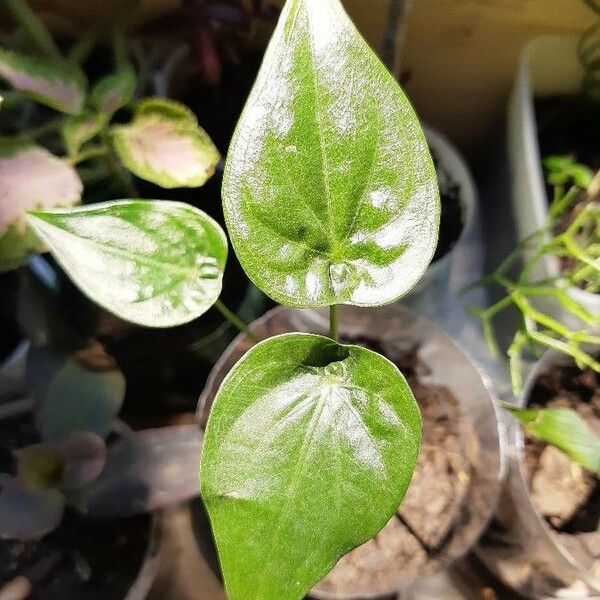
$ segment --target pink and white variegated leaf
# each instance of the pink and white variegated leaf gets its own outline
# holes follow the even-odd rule
[[[82,71],[74,65],[66,62],[58,62],[20,54],[0,48],[0,78],[4,79],[14,88],[24,93],[32,99],[63,113],[72,114],[79,114],[83,107],[87,90],[87,81]]]
[[[83,186],[75,169],[43,148],[37,146],[18,144],[11,142],[0,142],[0,272],[18,267],[26,261],[29,254],[45,251],[45,246],[32,231],[26,222],[25,215],[28,210],[71,206],[80,203],[83,190]]]
[[[136,109],[134,120],[128,125],[113,127],[112,132],[112,139],[114,147],[125,167],[140,178],[150,181],[164,188],[201,187],[213,175],[221,158],[219,152],[208,135],[199,125],[194,115],[184,107],[172,101],[148,99],[139,103]]]

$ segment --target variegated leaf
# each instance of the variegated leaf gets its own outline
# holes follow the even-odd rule
[[[74,168],[70,166],[41,147],[4,142],[0,142],[0,271],[12,269],[25,262],[30,253],[45,251],[45,246],[31,230],[24,219],[27,210],[39,208],[43,209],[61,206],[71,206],[80,202],[83,186]]]
[[[133,99],[137,83],[135,74],[132,69],[128,68],[119,71],[100,80],[94,87],[90,95],[90,103],[99,111],[111,115],[121,108],[129,104]]]
[[[171,101],[149,99],[138,104],[133,122],[129,125],[114,127],[111,132],[114,147],[124,165],[137,176],[166,188],[189,187],[200,187],[213,175],[220,160],[220,155],[207,133],[198,124],[194,115],[183,106]]]
[[[4,49],[0,49],[0,76],[16,89],[23,92],[36,101],[62,112],[69,114],[78,114],[82,109],[85,100],[87,85],[85,76],[79,68],[69,63],[52,61],[18,54]]]
[[[102,113],[83,113],[80,115],[75,115],[66,119],[61,130],[67,152],[72,156],[76,155],[84,144],[88,142],[101,132],[108,122],[108,118],[106,114]]]

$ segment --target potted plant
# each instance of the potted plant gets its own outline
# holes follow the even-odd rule
[[[599,106],[598,99],[597,43],[600,29],[597,21],[580,37],[547,36],[534,39],[524,49],[509,106],[508,121],[508,146],[512,177],[512,190],[513,208],[520,238],[525,239],[545,226],[548,220],[552,189],[546,189],[542,159],[554,156],[569,156],[573,162],[582,164],[593,171],[600,168],[596,143]],[[561,275],[560,263],[553,256],[548,256],[537,265],[535,273],[538,279],[557,278]],[[598,294],[586,292],[574,286],[567,292],[592,312],[600,311]],[[595,0],[590,0],[587,4],[599,14],[600,8]]]
[[[0,200],[0,269],[5,272],[7,292],[18,298],[18,287],[35,271],[50,283],[68,309],[69,318],[82,335],[100,338],[127,373],[131,395],[139,398],[150,393],[165,405],[190,409],[197,395],[196,380],[199,368],[208,373],[215,357],[232,337],[227,320],[215,309],[196,322],[167,332],[150,333],[115,318],[90,303],[51,262],[29,257],[43,248],[24,223],[23,215],[26,208],[70,205],[128,197],[175,198],[206,185],[220,165],[220,153],[189,108],[179,103],[154,96],[145,97],[147,73],[144,65],[135,60],[135,39],[116,26],[99,25],[74,38],[70,35],[54,38],[40,18],[21,0],[12,0],[6,5],[15,22],[14,32],[1,40],[0,77],[14,89],[2,93],[4,101],[0,117],[0,177],[3,191]],[[265,299],[248,281],[235,261],[231,261],[224,296],[234,310],[251,319],[262,313]],[[222,219],[218,190],[209,186],[189,199]],[[3,324],[15,330],[13,344],[19,339],[14,316],[18,300],[3,305]],[[147,368],[166,344],[174,349],[169,359],[141,372],[141,357]]]
[[[572,204],[580,205],[577,214],[555,233],[553,223],[526,239],[484,282],[500,286],[505,295],[489,308],[479,311],[490,347],[498,355],[493,323],[499,313],[510,308],[517,309],[518,327],[508,351],[514,396],[520,399],[516,404],[505,403],[506,411],[516,418],[509,423],[509,477],[494,521],[479,548],[480,557],[501,579],[529,598],[590,598],[600,591],[598,574],[599,556],[594,545],[600,534],[600,524],[597,508],[598,476],[600,472],[600,425],[597,401],[600,388],[600,338],[596,332],[600,322],[600,314],[590,312],[570,294],[564,282],[538,281],[533,274],[536,264],[546,256],[570,262],[574,273],[584,266],[590,271],[585,277],[593,286],[600,272],[597,262],[580,260],[598,241],[599,209],[594,191],[596,178],[587,192],[575,187],[563,189],[556,197],[549,212],[561,221]],[[535,365],[523,388],[523,370],[527,363],[538,358],[544,350],[548,350]],[[536,305],[539,298],[560,306],[561,311]],[[532,251],[523,266],[514,273],[518,258]],[[570,316],[572,323],[554,318],[556,312]]]
[[[260,342],[255,332],[230,313],[231,320],[255,343],[231,369],[215,395],[203,442],[200,488],[215,538],[227,593],[231,599],[300,599],[331,570],[340,557],[375,536],[396,515],[418,459],[421,432],[420,408],[398,366],[381,355],[378,338],[394,338],[408,360],[417,334],[409,334],[411,317],[400,319],[407,327],[358,342],[376,323],[359,308],[339,310],[339,304],[361,307],[389,305],[411,290],[425,271],[436,250],[440,208],[435,170],[423,132],[405,95],[358,34],[338,0],[289,0],[284,8],[228,153],[223,186],[223,204],[229,235],[241,263],[251,280],[274,300],[291,308],[328,308],[327,337],[322,324],[286,329]],[[166,327],[197,318],[219,300],[228,248],[226,235],[215,221],[198,209],[178,202],[159,203],[133,199],[81,207],[29,211],[27,221],[64,270],[89,297],[123,319],[151,327]],[[474,539],[496,494],[501,466],[498,429],[491,400],[475,370],[438,330],[419,321],[423,349],[433,337],[432,346],[461,365],[472,388],[447,406],[432,400],[441,422],[453,426],[459,456],[477,456],[490,467],[486,474],[489,491],[477,486],[486,508],[473,506],[473,526],[456,545],[461,549]],[[479,405],[485,416],[470,428],[465,418],[456,420],[459,402]],[[479,445],[457,441],[463,434],[468,438],[478,427],[490,434]],[[443,381],[431,382],[430,392],[449,396]],[[458,473],[452,483],[468,487]],[[425,455],[424,469],[436,467]],[[446,461],[439,447],[430,452]],[[454,418],[443,412],[455,408]]]
[[[387,307],[366,311],[345,306],[340,313],[340,340],[376,349],[397,365],[406,377],[420,407],[423,419],[423,444],[413,480],[403,503],[382,531],[372,540],[346,555],[326,578],[312,589],[310,597],[341,600],[394,597],[401,591],[406,591],[468,552],[488,523],[501,488],[504,473],[503,446],[493,399],[476,367],[451,338],[432,322],[403,309]],[[327,312],[301,311],[279,307],[251,325],[251,331],[257,338],[263,339],[293,330],[325,335],[327,331]],[[216,364],[199,401],[199,421],[206,425],[213,402],[224,379],[237,362],[252,348],[254,342],[245,334],[240,334]]]
[[[595,332],[600,325],[600,313],[589,309],[582,297],[572,295],[572,284],[576,283],[596,292],[598,288],[600,265],[597,257],[600,239],[599,173],[589,183],[588,189],[582,190],[576,185],[571,187],[560,184],[550,210],[549,220],[545,227],[519,243],[514,251],[500,263],[497,269],[472,287],[487,285],[500,287],[503,293],[502,297],[490,307],[472,310],[482,320],[484,334],[491,352],[497,356],[501,353],[494,331],[494,321],[499,314],[509,309],[517,309],[518,326],[508,350],[513,391],[517,397],[522,389],[523,356],[530,350],[535,354],[541,348],[552,348],[571,357],[580,365],[600,371],[600,363],[584,349],[586,344],[596,344],[599,339]],[[546,260],[560,261],[565,265],[562,277],[538,279],[538,265]]]
[[[600,592],[600,559],[597,542],[600,537],[598,510],[598,494],[600,467],[600,431],[597,405],[600,386],[598,372],[589,367],[578,367],[569,356],[549,349],[535,366],[526,383],[517,405],[506,407],[519,418],[511,421],[509,431],[510,464],[508,480],[492,525],[482,541],[478,553],[487,566],[503,581],[527,597],[539,599],[556,598],[595,598]]]
[[[161,508],[187,500],[197,495],[196,471],[202,438],[195,424],[134,432],[116,418],[125,395],[125,379],[112,359],[98,343],[92,343],[67,353],[49,346],[33,348],[28,357],[28,381],[34,401],[22,400],[0,405],[0,558],[0,596],[8,598],[119,598],[144,599],[148,596],[162,558]]]

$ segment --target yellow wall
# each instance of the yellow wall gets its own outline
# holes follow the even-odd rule
[[[402,72],[407,78],[406,88],[423,118],[445,132],[466,150],[472,150],[500,121],[514,74],[521,46],[529,37],[546,32],[577,32],[593,20],[593,15],[581,0],[414,0],[406,37],[402,46]],[[122,8],[133,2],[138,4],[138,13],[144,18],[154,16],[166,8],[177,4],[179,0],[35,0],[38,6],[50,10],[58,8],[70,15],[90,19],[110,18]],[[349,12],[373,46],[380,50],[388,12],[388,0],[344,0]]]
[[[522,45],[528,38],[545,32],[560,33],[573,33],[581,30],[595,18],[581,0],[416,0],[408,25],[408,31],[404,45],[402,69],[410,78],[406,88],[424,118],[445,132],[467,150],[473,150],[481,138],[497,125],[503,113]]]

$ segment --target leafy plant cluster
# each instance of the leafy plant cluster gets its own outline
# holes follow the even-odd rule
[[[127,517],[186,500],[196,495],[196,479],[193,473],[197,466],[202,441],[195,426],[176,426],[133,433],[116,422],[125,394],[125,379],[113,360],[98,343],[90,343],[71,352],[57,350],[47,346],[33,347],[28,358],[27,373],[35,404],[34,415],[40,441],[16,450],[16,468],[13,474],[0,474],[0,537],[27,541],[43,537],[60,525],[65,509],[69,507],[93,518]]]
[[[374,351],[338,342],[338,305],[378,306],[396,301],[417,283],[433,257],[437,242],[440,208],[435,170],[423,132],[404,93],[355,29],[338,0],[287,0],[228,153],[223,184],[223,204],[230,240],[247,275],[268,296],[289,307],[330,309],[331,337],[290,332],[258,343],[231,370],[216,396],[204,438],[200,485],[214,531],[228,595],[233,599],[300,599],[347,552],[374,536],[395,512],[408,487],[418,455],[421,432],[420,410],[399,368]],[[225,232],[204,211],[179,203],[131,199],[83,207],[28,211],[28,222],[62,267],[88,296],[119,317],[146,326],[167,327],[191,321],[218,303],[228,248]],[[165,121],[186,128],[189,123],[183,111],[168,104],[159,125],[142,105],[135,117],[151,128],[165,127]]]
[[[5,131],[10,131],[10,118],[15,120],[14,134],[0,138],[0,270],[13,269],[27,261],[31,253],[46,250],[43,242],[28,228],[26,213],[27,209],[78,204],[84,197],[84,183],[100,182],[137,195],[131,174],[165,187],[202,185],[212,174],[221,157],[191,111],[181,104],[158,98],[136,99],[137,75],[132,68],[122,32],[114,31],[114,71],[90,86],[81,65],[97,43],[96,31],[87,32],[64,56],[44,24],[22,0],[9,0],[6,5],[18,26],[0,50],[0,78],[13,87],[4,93],[1,114]],[[195,426],[180,426],[136,433],[124,430],[117,420],[125,394],[125,380],[115,363],[99,344],[80,337],[70,326],[64,308],[50,290],[29,279],[23,297],[27,313],[21,321],[31,341],[27,369],[33,399],[38,442],[17,450],[15,471],[3,475],[0,484],[0,538],[39,539],[59,525],[67,506],[93,517],[128,516],[184,500],[197,494],[196,472],[202,439]],[[110,222],[103,235],[112,235]]]
[[[522,386],[521,358],[527,348],[537,355],[540,348],[551,348],[571,356],[578,364],[600,371],[600,364],[586,349],[586,345],[600,345],[600,337],[591,332],[600,325],[600,316],[592,313],[568,291],[574,285],[592,292],[596,291],[600,272],[600,207],[598,203],[598,174],[595,178],[586,166],[576,164],[568,157],[550,157],[545,162],[548,173],[548,181],[555,189],[548,225],[523,240],[495,271],[476,285],[498,285],[507,294],[493,305],[483,310],[473,310],[483,322],[485,337],[494,355],[500,354],[492,322],[502,312],[512,307],[517,309],[519,316],[519,326],[508,351],[514,392],[518,394]],[[535,280],[533,275],[536,265],[549,258],[566,260],[570,267],[551,279]],[[554,301],[579,327],[573,328],[554,317],[551,310],[540,309],[536,303],[540,298]],[[523,257],[525,260],[516,277],[511,277],[511,271]]]
[[[160,98],[137,98],[138,77],[130,61],[126,41],[120,26],[111,33],[113,44],[113,70],[90,85],[81,66],[99,41],[97,29],[90,30],[64,54],[41,21],[23,0],[8,0],[7,7],[14,17],[19,35],[8,39],[15,48],[0,47],[0,77],[13,88],[4,93],[3,110],[11,114],[19,129],[14,135],[0,138],[0,187],[5,197],[0,208],[0,270],[12,269],[26,261],[29,253],[44,249],[26,225],[24,218],[27,209],[77,205],[85,197],[84,184],[100,183],[115,184],[128,196],[139,197],[131,174],[165,188],[202,186],[213,174],[220,160],[218,151],[191,111],[182,104]],[[23,34],[27,34],[26,51],[21,50]],[[40,105],[51,108],[54,113],[41,109]]]
[[[600,315],[591,313],[572,292],[574,286],[591,293],[597,293],[600,279],[600,174],[594,175],[586,166],[575,163],[569,156],[551,156],[544,160],[548,183],[554,190],[547,226],[521,242],[496,270],[475,285],[499,286],[504,293],[502,298],[486,309],[471,309],[482,321],[488,346],[495,356],[500,354],[493,323],[500,313],[511,308],[516,309],[520,322],[508,351],[513,391],[517,397],[523,387],[522,362],[524,354],[539,356],[543,350],[549,348],[571,356],[579,367],[588,367],[600,373],[600,363],[596,355],[600,344],[600,337],[596,332],[600,324]],[[600,437],[593,433],[576,411],[564,409],[521,409],[506,403],[506,408],[535,436],[561,449],[574,460],[593,472],[600,472]],[[560,261],[564,267],[558,277],[538,281],[534,276],[536,265],[547,259]],[[522,264],[513,277],[514,269],[522,259]],[[563,313],[560,319],[555,315],[557,308]]]

